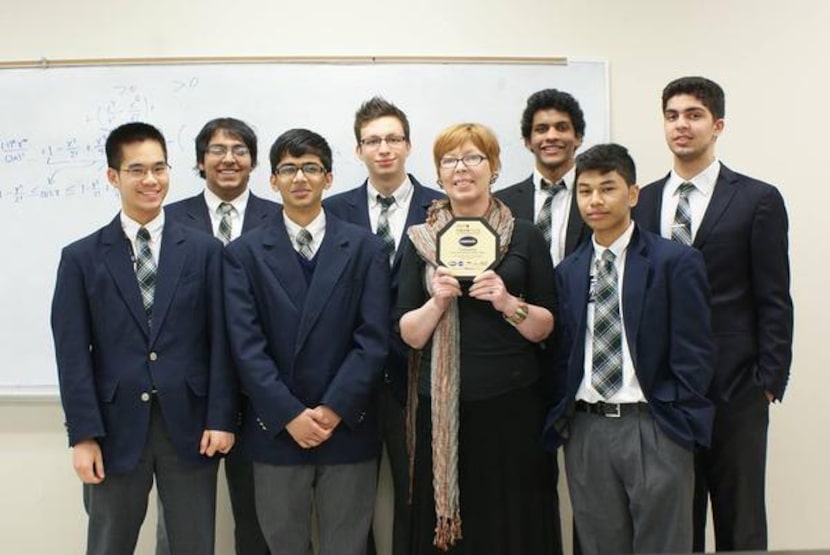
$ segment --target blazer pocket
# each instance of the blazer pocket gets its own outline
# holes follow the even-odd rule
[[[203,375],[191,375],[186,380],[188,387],[193,394],[198,397],[207,397],[207,377]]]

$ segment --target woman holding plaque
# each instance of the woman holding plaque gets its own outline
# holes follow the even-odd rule
[[[544,238],[532,223],[514,219],[509,209],[490,193],[500,168],[499,145],[492,131],[479,124],[452,125],[437,136],[433,149],[439,184],[449,198],[434,202],[424,224],[409,228],[401,269],[397,312],[402,339],[411,347],[408,429],[413,456],[413,555],[445,552],[470,554],[531,555],[552,553],[554,541],[551,464],[539,441],[544,415],[538,383],[540,372],[536,345],[552,334],[555,299],[553,270]],[[471,276],[465,273],[465,267],[490,267]],[[458,243],[470,249],[469,255],[459,255]]]

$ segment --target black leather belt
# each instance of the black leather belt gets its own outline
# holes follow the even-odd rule
[[[619,417],[648,410],[646,403],[626,403],[620,404],[600,402],[594,403],[588,403],[579,399],[575,405],[575,411],[584,412],[598,415],[606,417]]]

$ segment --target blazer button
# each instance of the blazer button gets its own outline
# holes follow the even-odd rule
[[[147,392],[143,392],[140,397],[141,401],[146,402],[148,402],[150,399],[150,394]]]
[[[154,362],[155,361],[157,360],[158,356],[156,352],[151,352],[149,355],[149,360]]]
[[[365,419],[366,414],[365,412],[361,412],[358,417],[357,419],[358,423],[362,423]]]

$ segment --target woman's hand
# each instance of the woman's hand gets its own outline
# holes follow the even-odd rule
[[[508,292],[500,276],[492,270],[487,270],[473,278],[473,284],[469,290],[469,296],[478,300],[490,302],[497,311],[504,313],[513,313],[520,302],[520,301]]]
[[[460,284],[448,268],[439,265],[433,274],[431,282],[432,298],[438,307],[443,311],[447,308],[450,302],[455,298],[461,296],[462,292]]]

